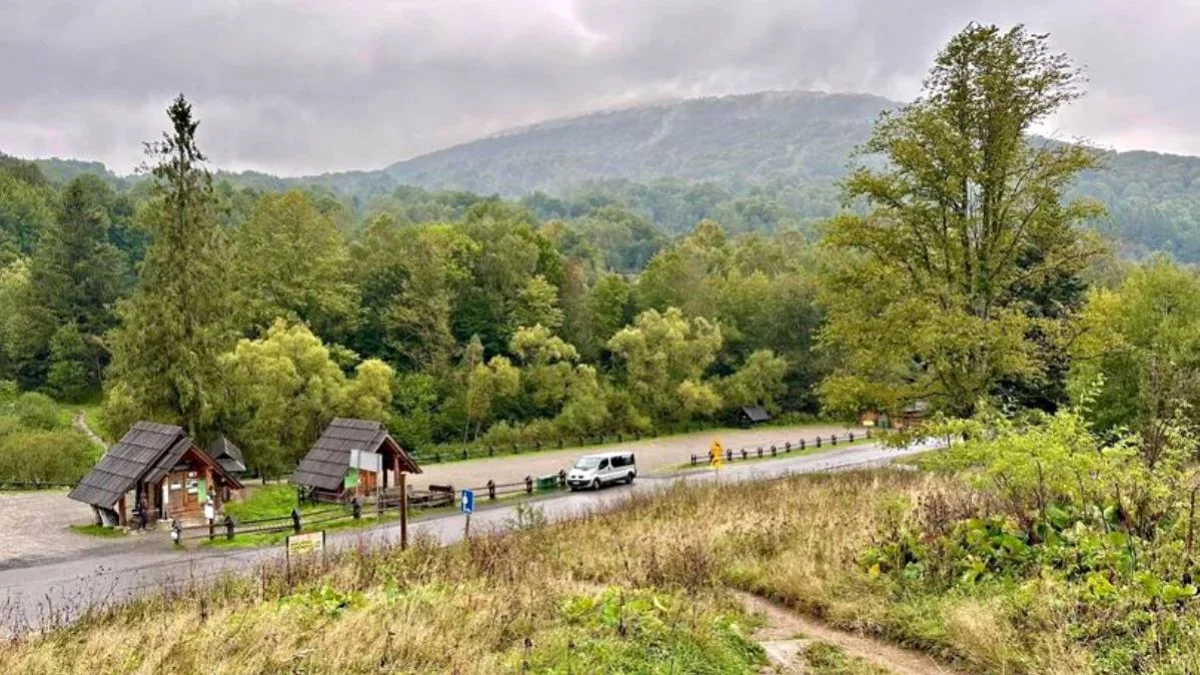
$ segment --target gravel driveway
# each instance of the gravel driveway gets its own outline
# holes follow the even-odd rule
[[[456,488],[483,487],[489,479],[501,484],[522,481],[527,475],[535,477],[552,474],[571,467],[579,457],[587,454],[628,449],[636,453],[639,471],[642,475],[674,468],[688,461],[692,452],[705,458],[713,439],[719,439],[726,449],[768,447],[774,443],[782,449],[784,442],[791,442],[795,447],[802,438],[810,445],[817,435],[827,439],[831,433],[844,439],[849,431],[861,436],[865,429],[830,425],[807,425],[788,427],[761,427],[749,429],[722,429],[601,446],[550,451],[492,458],[423,465],[423,474],[410,477],[410,485],[424,489],[428,484],[452,485]]]

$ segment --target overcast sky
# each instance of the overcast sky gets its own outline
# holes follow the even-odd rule
[[[971,19],[1008,25],[1016,21],[1052,34],[1053,43],[1089,70],[1089,95],[1054,120],[1050,130],[1063,137],[1082,136],[1116,149],[1145,148],[1200,156],[1200,0],[498,0],[0,0],[0,150],[22,156],[64,156],[99,160],[124,173],[140,162],[141,141],[154,139],[165,124],[164,108],[175,93],[186,92],[201,119],[200,143],[216,167],[294,174],[372,168],[517,125],[645,100],[778,89],[870,92],[898,99],[913,98],[936,50]]]

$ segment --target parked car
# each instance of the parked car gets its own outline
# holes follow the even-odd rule
[[[604,485],[622,482],[631,485],[637,474],[636,458],[632,452],[612,452],[581,457],[569,473],[567,479],[568,485],[572,491],[585,488],[598,489]]]

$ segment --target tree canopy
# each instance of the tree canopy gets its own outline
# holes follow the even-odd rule
[[[1101,251],[1080,232],[1080,223],[1103,212],[1094,202],[1064,199],[1064,193],[1079,174],[1098,165],[1096,155],[1082,147],[1037,141],[1028,136],[1032,126],[1080,95],[1081,76],[1065,56],[1051,52],[1045,37],[1018,27],[1005,31],[993,26],[972,25],[952,39],[938,56],[917,102],[882,117],[862,151],[885,158],[884,166],[862,165],[847,178],[844,189],[847,202],[861,201],[870,208],[865,215],[843,215],[830,222],[824,244],[846,259],[832,271],[824,299],[829,315],[822,339],[839,359],[835,375],[823,387],[834,406],[849,409],[872,403],[891,409],[921,399],[952,413],[969,413],[977,400],[992,393],[1002,379],[1036,379],[1045,375],[1048,343],[1061,331],[1061,319],[1031,312],[1032,297],[1059,277],[1076,275]]]

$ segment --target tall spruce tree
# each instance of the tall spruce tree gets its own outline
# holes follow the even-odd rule
[[[139,215],[143,227],[151,236],[135,294],[118,307],[122,325],[111,336],[112,359],[107,403],[110,423],[125,425],[140,417],[180,423],[193,435],[200,434],[211,417],[213,400],[218,381],[217,356],[232,344],[225,263],[227,247],[219,222],[211,175],[204,165],[205,157],[196,146],[195,136],[199,122],[193,119],[191,106],[181,93],[166,111],[172,125],[161,141],[146,144],[147,168],[153,179],[152,198]]]
[[[84,174],[71,181],[64,190],[57,218],[47,225],[40,238],[30,264],[29,292],[22,308],[19,324],[23,330],[16,343],[21,349],[12,354],[21,384],[29,388],[46,385],[59,398],[75,398],[98,389],[107,357],[103,335],[116,324],[115,303],[126,289],[128,262],[125,255],[109,242],[110,208],[116,197],[114,192],[99,176]],[[58,371],[57,384],[47,380],[47,368]],[[57,338],[60,349],[51,349]],[[64,380],[63,373],[72,373]]]

